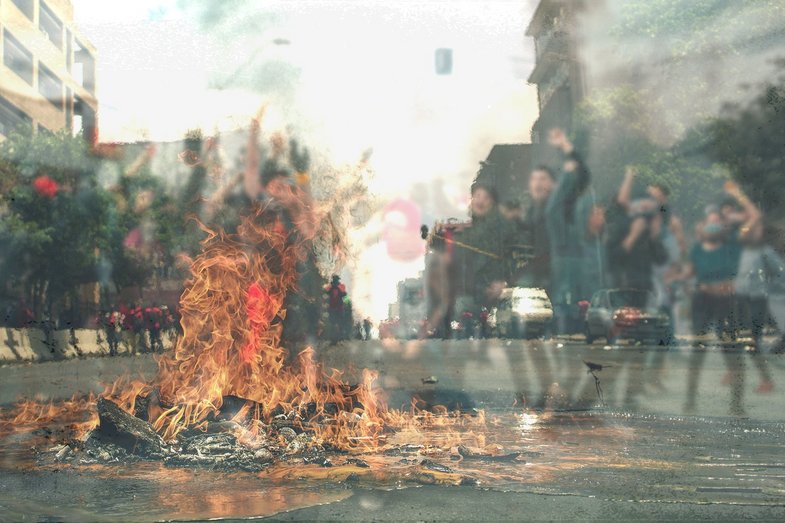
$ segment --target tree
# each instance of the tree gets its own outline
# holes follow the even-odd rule
[[[100,248],[107,245],[108,237],[106,225],[109,195],[96,184],[97,160],[91,156],[83,139],[65,132],[53,134],[45,132],[35,133],[29,128],[11,134],[0,146],[0,167],[4,180],[0,194],[0,209],[3,216],[0,222],[0,277],[7,293],[15,293],[27,299],[37,317],[52,316],[54,306],[68,296],[75,300],[77,288],[82,284],[97,281],[97,253]]]
[[[728,168],[731,174],[742,186],[747,194],[763,208],[769,216],[778,221],[785,220],[785,187],[782,182],[785,174],[785,156],[782,151],[785,146],[785,58],[775,62],[780,73],[770,81],[761,83],[754,88],[755,95],[749,102],[726,104],[721,116],[711,120],[704,126],[695,130],[693,134],[703,137],[696,140],[695,148]]]
[[[576,114],[573,132],[577,149],[586,152],[588,164],[593,174],[593,184],[597,197],[602,201],[608,201],[616,195],[626,166],[634,166],[638,172],[639,184],[636,191],[640,194],[646,184],[661,183],[671,189],[671,200],[674,207],[687,221],[693,221],[699,217],[704,207],[716,193],[704,190],[708,186],[716,186],[718,192],[724,172],[704,159],[683,153],[686,147],[682,142],[672,146],[655,143],[650,136],[650,121],[652,112],[657,113],[656,108],[652,108],[645,93],[627,84],[615,88],[596,91],[582,102]]]

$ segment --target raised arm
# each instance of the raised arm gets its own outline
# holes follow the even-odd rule
[[[155,144],[148,145],[126,169],[123,174],[124,177],[130,177],[135,176],[144,165],[149,161],[150,161],[155,154],[156,150]]]
[[[739,240],[746,241],[758,241],[762,236],[762,214],[760,210],[746,195],[736,183],[732,181],[727,181],[724,186],[725,192],[734,198],[740,204],[744,211],[745,215],[745,219],[740,228],[739,233]]]
[[[555,128],[549,132],[549,143],[561,151],[564,157],[563,171],[559,178],[555,187],[548,200],[546,211],[552,222],[566,220],[572,220],[574,216],[574,208],[578,198],[588,185],[590,180],[590,173],[580,157],[576,152],[572,143],[561,129]]]
[[[252,119],[251,123],[246,151],[246,161],[244,173],[244,187],[247,194],[251,199],[257,198],[261,192],[262,189],[259,177],[260,159],[258,145],[258,140],[260,129],[260,122],[266,110],[266,105],[263,105]]]
[[[617,196],[617,203],[626,209],[628,209],[631,201],[631,197],[632,189],[636,172],[634,167],[628,165],[625,169],[624,177]]]

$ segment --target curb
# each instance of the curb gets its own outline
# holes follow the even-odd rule
[[[108,356],[110,352],[105,333],[101,330],[93,329],[57,330],[51,331],[49,341],[44,330],[32,328],[28,329],[0,328],[0,364],[18,362],[39,362],[60,360],[91,356]],[[121,332],[118,353],[130,352],[130,340]],[[164,333],[162,337],[165,351],[174,346],[173,339]]]

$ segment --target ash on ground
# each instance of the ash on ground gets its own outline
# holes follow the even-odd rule
[[[240,424],[226,420],[221,420],[210,423],[206,431],[188,430],[181,432],[173,442],[166,442],[157,434],[148,422],[124,411],[111,401],[101,397],[97,402],[100,424],[83,439],[74,439],[40,453],[38,459],[41,464],[67,463],[80,464],[94,464],[131,463],[139,461],[162,461],[166,466],[179,467],[203,467],[213,470],[258,472],[274,462],[286,462],[312,464],[328,467],[332,465],[323,446],[315,442],[313,436],[307,432],[295,430],[292,416],[281,415],[270,425],[262,425],[254,447],[250,447],[240,442],[235,434],[240,428]]]

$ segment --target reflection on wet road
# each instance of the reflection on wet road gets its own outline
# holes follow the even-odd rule
[[[169,468],[150,463],[106,465],[37,465],[34,448],[45,450],[53,445],[39,434],[25,433],[4,437],[0,443],[0,506],[6,518],[14,520],[31,513],[35,519],[106,520],[196,519],[264,516],[327,503],[342,506],[352,496],[404,488],[414,496],[413,486],[432,485],[444,496],[470,496],[484,489],[513,496],[569,494],[583,499],[648,501],[696,506],[701,503],[774,509],[785,507],[785,425],[782,405],[783,361],[767,355],[752,356],[741,350],[709,349],[699,353],[682,346],[669,351],[637,346],[614,347],[586,346],[567,342],[529,343],[492,340],[485,342],[431,342],[373,343],[333,347],[320,355],[329,365],[341,368],[350,360],[357,366],[379,369],[392,406],[406,405],[416,396],[422,405],[444,403],[474,414],[447,429],[435,422],[418,432],[402,430],[387,436],[391,452],[330,456],[333,467],[277,465],[257,474]],[[97,387],[95,375],[110,379],[128,369],[145,373],[154,367],[148,359],[90,360],[0,369],[0,390],[6,398],[34,387],[47,397],[59,398]],[[772,390],[763,390],[760,361],[765,361]],[[606,404],[599,401],[594,376],[599,378]],[[367,467],[349,461],[352,457],[364,461]]]
[[[342,465],[347,456],[332,457],[337,466],[325,468],[314,465],[272,467],[258,474],[167,468],[155,464],[37,467],[31,459],[30,444],[45,445],[44,441],[27,438],[4,441],[1,505],[9,517],[34,514],[36,518],[59,518],[84,521],[117,518],[124,520],[193,519],[260,516],[345,499],[355,489],[388,489],[440,483],[436,470],[476,479],[478,486],[449,487],[462,489],[489,488],[495,491],[590,496],[605,499],[693,503],[698,502],[785,505],[785,467],[781,446],[785,432],[783,424],[730,420],[649,416],[642,417],[595,412],[575,413],[497,412],[488,414],[483,434],[472,434],[478,427],[467,427],[467,441],[485,444],[485,449],[517,458],[464,457],[455,449],[413,445],[401,452],[359,455],[370,466]],[[436,428],[421,441],[444,442]]]

